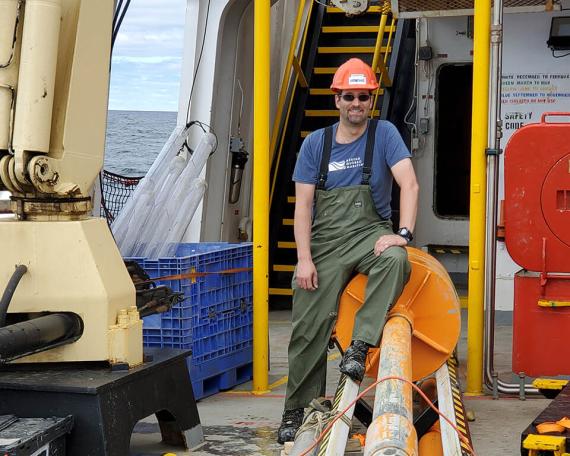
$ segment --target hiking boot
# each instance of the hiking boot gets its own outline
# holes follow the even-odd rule
[[[365,372],[365,362],[369,346],[367,343],[359,340],[353,340],[351,344],[345,352],[340,364],[339,368],[342,373],[348,376],[353,380],[357,382],[361,382]]]
[[[295,408],[297,409],[285,410],[282,419],[281,424],[277,432],[278,436],[277,440],[279,444],[283,444],[289,441],[294,441],[295,435],[298,430],[302,424],[303,419],[304,415],[304,408]]]

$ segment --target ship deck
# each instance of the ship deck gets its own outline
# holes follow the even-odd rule
[[[131,440],[131,455],[146,456],[172,453],[177,456],[188,455],[199,456],[222,455],[276,456],[280,454],[282,446],[276,443],[276,430],[280,422],[286,385],[287,365],[287,347],[290,335],[290,311],[271,311],[270,316],[270,352],[271,368],[269,374],[270,392],[262,395],[253,395],[251,382],[245,383],[230,391],[220,393],[197,402],[206,441],[191,452],[161,444],[159,428],[153,416],[137,424]],[[540,396],[528,396],[524,402],[517,397],[502,397],[497,401],[489,394],[478,396],[464,396],[464,404],[467,411],[473,412],[475,420],[468,424],[477,456],[510,456],[520,455],[520,434],[550,402]],[[519,379],[511,374],[511,352],[512,338],[511,313],[501,312],[497,316],[495,350],[495,367],[504,381],[515,382]],[[462,335],[458,346],[459,372],[461,386],[465,386],[466,353],[467,349],[467,320],[463,310]],[[327,394],[333,395],[338,379],[338,364],[340,356],[336,349],[329,353],[327,388]]]

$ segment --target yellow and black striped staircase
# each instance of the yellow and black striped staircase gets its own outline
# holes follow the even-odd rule
[[[366,14],[349,18],[339,9],[314,3],[306,24],[305,35],[297,64],[296,83],[292,91],[289,105],[283,108],[286,113],[284,126],[274,154],[272,173],[270,226],[270,304],[275,308],[290,305],[292,293],[291,282],[296,260],[296,252],[293,232],[294,196],[294,185],[291,180],[297,154],[303,140],[309,133],[338,121],[338,114],[330,88],[333,75],[340,64],[352,57],[357,57],[372,65],[376,49],[377,74],[382,81],[373,112],[375,118],[379,118],[384,88],[391,85],[384,61],[389,63],[396,30],[396,22],[388,11],[378,6],[370,7]]]

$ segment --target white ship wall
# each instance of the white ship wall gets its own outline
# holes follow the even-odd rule
[[[548,13],[528,13],[504,14],[503,91],[502,101],[503,137],[500,145],[504,149],[512,133],[523,125],[540,121],[541,113],[549,111],[570,111],[570,58],[553,58],[551,51],[546,45],[553,16],[568,15],[567,11]],[[434,141],[433,128],[435,124],[434,101],[431,97],[428,102],[428,115],[430,119],[430,133],[420,139],[421,148],[415,155],[414,162],[420,183],[420,206],[416,231],[417,245],[468,245],[468,219],[439,218],[434,212]],[[472,62],[473,41],[467,36],[468,22],[466,17],[424,19],[420,23],[421,44],[425,45],[427,39],[433,48],[435,57],[432,62],[431,80],[420,67],[418,85],[419,101],[423,117],[423,96],[428,94],[433,97],[435,89],[435,75],[439,66],[446,63]],[[497,309],[510,311],[513,307],[513,275],[521,268],[512,261],[503,242],[498,242],[497,255]],[[466,257],[458,256],[447,260],[446,267],[453,272],[467,272]],[[499,199],[504,199],[503,182],[503,155],[500,159],[501,180],[499,187]],[[539,81],[545,81],[540,90],[533,90],[536,74]],[[439,58],[437,54],[447,54],[447,58]],[[457,106],[459,113],[463,107]]]
[[[178,124],[185,124],[189,97],[195,72],[195,87],[192,94],[189,119],[201,121],[211,126],[218,138],[218,148],[210,159],[204,172],[208,185],[203,205],[199,207],[185,237],[187,242],[206,241],[238,241],[238,225],[252,216],[251,197],[251,181],[253,156],[253,0],[211,0],[202,56],[198,66],[209,0],[188,0],[184,59],[180,93]],[[274,116],[283,72],[291,38],[299,0],[279,0],[272,3],[271,12],[271,74],[262,77],[270,77],[271,95],[271,123]],[[229,151],[230,137],[238,135],[238,122],[241,126],[240,132],[249,156],[244,172],[240,198],[236,204],[229,204],[228,199],[231,159]],[[192,127],[189,144],[196,144],[201,133],[199,127]]]

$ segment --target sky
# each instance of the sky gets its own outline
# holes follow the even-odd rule
[[[178,94],[182,57],[186,0],[132,0],[123,22],[114,47],[112,62],[109,109],[113,110],[178,111]]]

